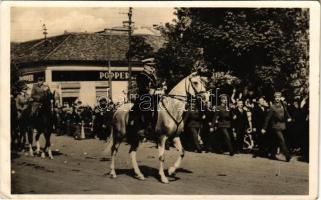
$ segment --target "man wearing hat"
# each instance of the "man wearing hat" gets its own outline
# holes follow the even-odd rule
[[[155,104],[154,99],[156,88],[157,80],[156,75],[154,58],[150,58],[148,59],[142,60],[144,67],[143,71],[139,73],[136,77],[137,87],[138,88],[137,95],[138,95],[135,101],[132,109],[129,116],[130,118],[129,123],[132,129],[136,134],[140,133],[144,133],[146,128],[151,125],[152,119],[152,112],[154,109]],[[133,135],[134,137],[138,135]]]
[[[31,93],[31,98],[30,100],[32,101],[31,116],[35,116],[36,113],[38,109],[41,105],[44,97],[47,92],[50,91],[50,90],[48,86],[44,84],[44,77],[38,77],[37,82],[38,83],[33,84],[32,90]]]
[[[289,162],[291,158],[291,156],[289,152],[285,141],[283,132],[286,130],[286,121],[290,122],[291,120],[290,116],[287,111],[287,109],[281,100],[282,96],[282,92],[275,92],[274,95],[274,104],[272,104],[268,113],[265,120],[262,130],[261,131],[264,135],[269,124],[270,123],[271,123],[272,133],[276,141],[272,143],[273,149],[272,147],[271,158],[275,159],[276,152],[277,150],[277,146],[279,146],[284,154],[286,158],[286,161]]]

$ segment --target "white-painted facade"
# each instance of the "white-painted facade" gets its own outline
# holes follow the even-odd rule
[[[97,103],[97,99],[102,96],[108,97],[111,88],[113,102],[122,102],[126,99],[126,95],[128,87],[128,67],[120,66],[111,66],[109,71],[108,67],[84,65],[56,65],[58,66],[50,65],[47,66],[22,68],[22,76],[19,78],[26,80],[31,91],[33,83],[37,81],[37,76],[44,76],[46,84],[50,87],[51,91],[56,93],[59,98],[60,104],[70,104],[75,101],[81,101],[83,105],[93,106]],[[141,67],[132,67],[133,74],[144,69]],[[108,75],[110,71],[112,76],[111,87],[109,85],[109,80]]]

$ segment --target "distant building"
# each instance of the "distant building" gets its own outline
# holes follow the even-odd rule
[[[11,61],[19,66],[22,73],[21,80],[25,80],[30,87],[35,82],[39,76],[45,77],[45,82],[50,86],[51,90],[58,94],[61,104],[71,104],[78,99],[85,104],[92,106],[97,102],[97,98],[104,96],[109,96],[110,86],[108,82],[108,66],[110,65],[112,80],[111,88],[112,94],[112,100],[115,102],[120,102],[124,100],[128,85],[128,60],[126,56],[128,52],[128,36],[125,34],[104,34],[104,32],[99,32],[95,33],[66,33],[62,35],[41,39],[18,43],[11,43]],[[160,48],[163,43],[162,39],[158,36],[152,35],[135,35],[132,37],[140,37],[156,51]],[[142,69],[142,64],[140,60],[133,59],[131,63],[133,75]]]

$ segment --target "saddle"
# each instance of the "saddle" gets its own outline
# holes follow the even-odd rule
[[[158,113],[157,110],[158,102],[159,104],[160,95],[151,95],[151,102],[146,102],[145,107],[143,101],[136,101],[132,109],[129,113],[129,122],[127,128],[127,132],[129,133],[133,133],[132,136],[137,137],[137,135],[140,139],[144,138],[153,139],[154,132],[154,128],[156,124],[157,120]]]

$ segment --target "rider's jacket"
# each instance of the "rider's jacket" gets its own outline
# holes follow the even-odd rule
[[[41,102],[41,101],[45,95],[45,94],[49,89],[50,88],[46,85],[44,84],[43,83],[40,87],[39,84],[35,83],[32,88],[31,94],[31,98],[32,98],[34,102]]]
[[[150,66],[145,66],[143,71],[138,74],[136,78],[137,85],[138,89],[138,95],[148,94],[151,89],[155,89],[156,88],[157,80],[156,73],[154,68]]]
[[[25,110],[28,106],[28,102],[30,97],[27,93],[23,92],[20,92],[17,96],[15,100],[17,110],[20,111],[21,111]]]

